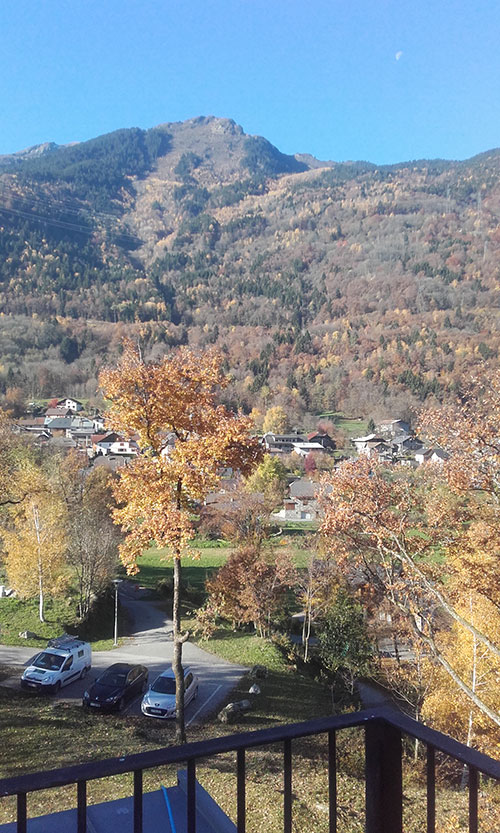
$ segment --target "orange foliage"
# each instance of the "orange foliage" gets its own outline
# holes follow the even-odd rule
[[[249,418],[236,415],[216,403],[217,392],[226,385],[219,356],[214,351],[199,355],[184,348],[154,364],[144,362],[139,349],[129,341],[125,341],[123,354],[117,367],[107,369],[101,373],[100,382],[105,395],[111,402],[109,415],[114,428],[127,434],[135,434],[143,453],[129,466],[121,470],[115,493],[120,508],[115,510],[114,517],[127,534],[121,549],[122,560],[130,574],[137,571],[136,561],[152,540],[160,547],[168,547],[177,558],[186,549],[193,534],[191,515],[194,503],[201,500],[218,485],[221,467],[232,466],[247,475],[260,458],[261,450],[257,441],[249,437],[252,422]]]

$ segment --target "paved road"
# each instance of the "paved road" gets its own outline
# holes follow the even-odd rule
[[[93,652],[92,669],[84,681],[76,681],[62,689],[57,699],[62,701],[81,702],[83,692],[104,668],[117,661],[145,664],[148,668],[150,682],[171,663],[173,654],[172,624],[158,605],[149,600],[149,591],[140,589],[136,591],[134,583],[124,581],[120,587],[120,603],[127,611],[129,616],[131,636],[124,639],[120,646],[110,651]],[[186,708],[186,724],[203,721],[204,717],[227,702],[231,691],[248,669],[227,662],[204,651],[194,644],[186,642],[183,647],[183,664],[192,668],[200,678],[199,697]],[[0,664],[26,666],[35,653],[32,647],[0,646]],[[140,715],[140,696],[123,711],[128,714]],[[16,688],[20,687],[20,675],[1,683]]]

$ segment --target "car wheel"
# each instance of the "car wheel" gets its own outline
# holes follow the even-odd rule
[[[61,687],[61,682],[59,681],[54,685],[53,690],[53,692],[56,696],[59,692]]]
[[[123,708],[125,704],[125,700],[124,697],[122,697],[118,700],[117,705],[117,711],[121,711]]]
[[[144,694],[146,692],[147,688],[147,680],[145,680],[142,685],[141,692]]]
[[[82,668],[82,669],[79,676],[79,679],[83,679],[86,675],[88,671],[88,669],[86,666]]]

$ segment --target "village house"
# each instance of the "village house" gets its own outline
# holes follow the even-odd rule
[[[238,502],[239,488],[241,484],[241,480],[238,478],[227,478],[223,483],[221,482],[219,489],[212,492],[208,493],[204,501],[204,505],[212,507],[222,511],[228,507],[231,504]]]
[[[294,452],[303,457],[312,452],[322,453],[333,451],[336,447],[335,443],[329,435],[325,432],[314,431],[307,436],[296,433],[279,434],[272,432],[265,433],[262,438],[262,442],[267,452],[272,455],[290,454]]]
[[[371,459],[392,459],[392,444],[379,435],[373,433],[362,437],[354,438],[351,441],[359,455],[363,455]]]
[[[88,432],[93,432],[94,427],[93,424],[93,420],[85,416],[77,416],[73,415],[70,416],[71,424],[71,430],[76,431]]]
[[[294,444],[307,442],[305,436],[297,433],[279,434],[272,432],[266,432],[262,438],[262,442],[267,452],[271,454],[288,454],[292,452]]]
[[[426,448],[422,447],[417,451],[416,451],[414,456],[417,463],[419,465],[430,462],[442,465],[449,456],[446,452],[439,448]]]
[[[92,421],[94,428],[95,433],[100,434],[105,434],[105,417],[102,415],[95,415],[92,417]]]
[[[423,447],[423,442],[416,436],[409,434],[401,434],[393,438],[392,443],[392,447],[395,455],[409,455],[413,456],[413,452],[417,451]]]
[[[125,455],[117,456],[109,454],[105,455],[99,455],[94,457],[91,462],[92,468],[103,468],[108,471],[113,472],[128,465],[133,458]]]
[[[318,485],[307,478],[299,478],[291,483],[288,488],[288,494],[285,498],[283,508],[279,512],[272,515],[273,520],[280,521],[313,521],[317,520],[319,512],[319,506],[316,497]]]
[[[46,446],[59,451],[63,451],[67,452],[77,450],[78,444],[76,440],[69,436],[57,433],[57,434],[49,436],[46,441]]]
[[[331,438],[327,432],[315,431],[310,433],[307,437],[307,441],[311,443],[318,443],[325,449],[329,451],[333,451],[336,449],[336,445],[335,441]]]
[[[83,410],[84,408],[83,404],[79,401],[73,398],[68,397],[57,401],[57,405],[66,409],[67,409],[73,413],[77,413]]]
[[[377,433],[385,438],[392,438],[399,434],[411,434],[411,429],[410,424],[406,421],[402,419],[388,419],[380,422],[376,427]]]
[[[49,406],[45,411],[45,420],[48,421],[53,418],[58,417],[70,417],[73,412],[69,409],[63,407],[55,406]]]
[[[295,453],[302,457],[307,457],[309,453],[319,454],[323,454],[328,453],[328,449],[324,447],[324,446],[317,442],[298,442],[292,444],[292,453]]]
[[[15,427],[20,431],[25,431],[36,434],[40,434],[44,432],[45,428],[45,416],[31,416],[29,417],[24,417],[16,421]]]
[[[71,428],[72,418],[68,416],[58,416],[54,417],[45,417],[45,428],[50,432],[52,436],[66,436],[66,432]]]
[[[101,435],[91,435],[92,449],[96,455],[123,455],[136,456],[139,452],[139,448],[137,442],[131,439],[128,441],[115,432],[111,432]]]
[[[67,432],[67,436],[72,438],[76,442],[79,447],[90,448],[92,447],[92,436],[95,432],[92,420],[86,417],[78,417],[76,416],[72,418],[72,424],[70,428]]]

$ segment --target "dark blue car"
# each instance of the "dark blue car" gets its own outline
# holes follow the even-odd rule
[[[148,677],[148,669],[141,665],[133,665],[125,663],[114,663],[96,679],[94,683],[83,695],[83,706],[98,709],[103,711],[120,710],[131,700],[145,691],[147,687]]]

